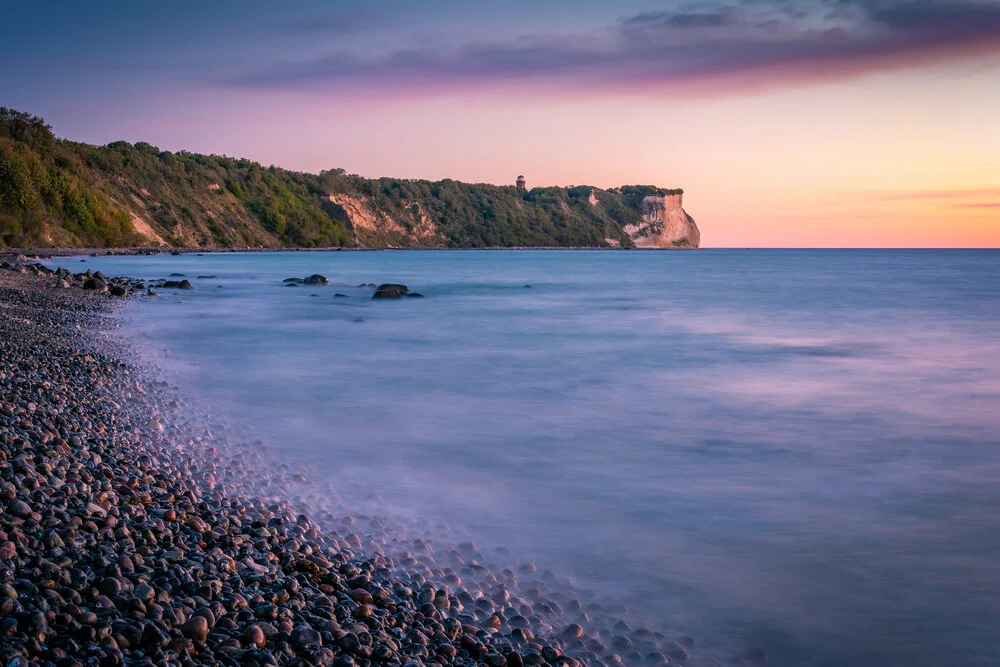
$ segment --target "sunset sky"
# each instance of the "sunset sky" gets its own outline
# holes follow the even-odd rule
[[[164,149],[225,154],[310,172],[339,166],[362,175],[510,183],[522,172],[531,186],[652,184],[685,188],[685,208],[700,224],[704,246],[1000,246],[1000,0],[739,0],[677,1],[510,0],[505,2],[380,0],[362,2],[318,1],[29,2],[0,0],[0,104],[44,116],[59,136],[96,143],[147,141]]]

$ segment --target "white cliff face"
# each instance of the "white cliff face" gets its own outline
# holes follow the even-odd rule
[[[700,232],[694,220],[682,209],[682,195],[668,195],[664,196],[646,196],[640,205],[641,223],[625,226],[624,230],[633,240],[637,247],[657,247],[661,248],[682,247],[692,247],[696,248],[700,246]]]

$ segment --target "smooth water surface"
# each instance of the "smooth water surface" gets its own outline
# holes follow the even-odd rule
[[[252,426],[272,445],[355,497],[378,494],[398,517],[416,516],[457,526],[484,545],[500,545],[612,598],[624,600],[649,625],[687,632],[704,646],[766,649],[775,665],[1000,665],[1000,253],[991,251],[544,251],[423,251],[219,254],[60,260],[50,264],[150,279],[183,272],[196,286],[191,292],[166,291],[133,310],[133,332],[180,363],[182,375],[223,413]],[[427,298],[376,302],[360,283],[403,282]],[[284,288],[283,277],[328,275],[331,286]]]

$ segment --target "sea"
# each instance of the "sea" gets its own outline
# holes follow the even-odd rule
[[[370,503],[402,526],[447,526],[455,537],[512,555],[624,611],[653,630],[688,635],[709,653],[725,656],[752,649],[775,665],[1000,666],[1000,250],[781,250],[705,249],[696,251],[594,250],[421,250],[223,253],[58,258],[49,265],[148,279],[182,274],[195,285],[191,291],[164,289],[124,310],[125,336],[152,353],[217,413],[250,429],[275,452],[333,486],[347,502]],[[371,283],[402,283],[424,297],[373,301]],[[284,278],[326,275],[331,284],[288,287]]]

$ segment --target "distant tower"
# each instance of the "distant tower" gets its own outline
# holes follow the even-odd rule
[[[517,188],[522,190],[526,189],[526,184],[525,179],[523,175],[519,175],[516,180],[516,184]]]

